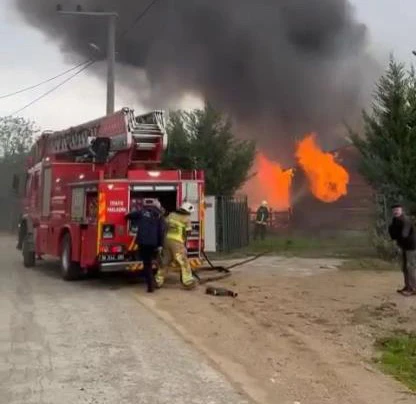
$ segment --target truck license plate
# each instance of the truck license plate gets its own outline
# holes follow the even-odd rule
[[[114,261],[124,261],[125,259],[124,254],[102,254],[101,257],[101,261],[105,262]]]

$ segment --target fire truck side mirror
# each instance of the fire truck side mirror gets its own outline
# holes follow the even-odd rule
[[[101,164],[103,164],[107,162],[108,156],[110,151],[111,143],[111,139],[107,138],[96,138],[91,146],[92,151],[94,154],[96,163]]]
[[[12,189],[15,194],[17,194],[19,193],[20,185],[20,179],[18,175],[16,174],[13,175],[12,185]]]

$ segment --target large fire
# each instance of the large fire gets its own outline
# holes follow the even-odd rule
[[[334,202],[343,196],[347,194],[347,188],[349,181],[349,175],[346,169],[336,162],[334,155],[322,151],[317,144],[315,134],[310,134],[297,144],[296,153],[295,155],[299,166],[305,174],[308,180],[310,190],[315,197],[321,201],[328,203]],[[250,206],[253,207],[259,206],[263,200],[266,200],[271,208],[278,211],[284,211],[289,209],[291,205],[291,190],[293,171],[292,169],[285,170],[276,162],[269,160],[263,153],[258,153],[256,159],[254,167],[256,174],[244,187],[244,191],[248,196]]]
[[[248,182],[244,188],[245,193],[249,194],[249,202],[250,206],[259,206],[263,200],[266,200],[271,208],[275,210],[282,211],[287,210],[290,206],[290,190],[292,179],[293,169],[284,170],[279,164],[268,159],[261,153],[256,156],[255,167],[256,175]]]
[[[347,194],[347,186],[349,182],[349,174],[344,168],[336,162],[332,154],[323,152],[316,143],[316,134],[310,134],[303,139],[297,146],[296,157],[300,166],[303,170],[309,181],[311,191],[316,198],[327,203],[335,202],[341,197]]]
[[[347,194],[347,186],[349,182],[349,175],[345,168],[336,162],[334,156],[330,153],[324,152],[317,146],[315,134],[310,134],[298,143],[295,155],[299,166],[307,177],[312,194],[318,199],[327,203],[335,202],[341,197]],[[271,208],[278,211],[284,211],[289,209],[291,205],[291,190],[293,170],[289,169],[285,170],[276,162],[270,161],[264,154],[259,153],[256,158],[254,169],[257,174],[244,186],[244,191],[248,196],[250,206],[255,207],[260,205],[262,200],[266,200]]]

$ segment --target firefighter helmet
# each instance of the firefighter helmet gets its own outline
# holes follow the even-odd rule
[[[190,203],[189,202],[185,202],[180,206],[179,211],[189,215],[193,213],[195,211],[195,207]]]
[[[162,206],[159,200],[155,198],[147,198],[143,200],[143,205],[147,207],[148,206],[155,207],[160,210],[161,210]]]

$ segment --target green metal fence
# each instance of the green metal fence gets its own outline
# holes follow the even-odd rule
[[[249,243],[249,228],[250,224],[249,219],[249,210],[246,196],[236,196],[232,197],[226,196],[221,196],[216,198],[216,207],[217,247],[218,251],[223,252],[228,252],[247,246]]]

